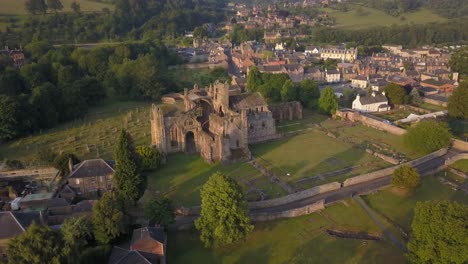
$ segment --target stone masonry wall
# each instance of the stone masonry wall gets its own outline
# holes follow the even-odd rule
[[[396,126],[389,124],[377,119],[378,118],[373,118],[362,114],[357,111],[349,109],[341,109],[343,110],[338,110],[335,115],[340,117],[344,119],[347,119],[353,121],[353,122],[358,121],[367,126],[390,133],[396,135],[402,135],[406,133],[407,131],[406,130]]]
[[[268,221],[283,218],[290,218],[310,214],[317,211],[322,210],[325,208],[324,204],[324,200],[323,200],[318,201],[318,202],[298,208],[284,211],[281,212],[256,213],[251,214],[251,219],[255,222]]]

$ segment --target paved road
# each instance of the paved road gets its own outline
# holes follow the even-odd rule
[[[370,192],[375,191],[388,186],[391,184],[391,175],[389,175],[378,179],[346,187],[341,188],[338,190],[320,194],[315,196],[296,201],[282,205],[268,208],[256,209],[250,211],[251,214],[281,212],[309,205],[324,199],[326,205],[350,198],[354,195],[364,194]],[[446,159],[449,159],[458,154],[459,152],[451,149],[446,155],[428,161],[415,167],[423,175],[428,173],[438,168],[444,164]],[[176,225],[191,224],[198,216],[186,216],[176,218]]]

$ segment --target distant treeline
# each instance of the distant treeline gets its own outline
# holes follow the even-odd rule
[[[420,8],[426,8],[439,15],[450,18],[466,16],[468,15],[468,1],[464,0],[356,0],[355,3],[360,3],[366,6],[378,9],[390,15],[394,16],[398,16],[408,12],[413,12]]]
[[[368,29],[352,30],[323,28],[318,28],[314,31],[313,40],[320,43],[335,43],[352,42],[358,45],[381,45],[387,43],[392,43],[399,44],[410,47],[414,47],[427,44],[461,43],[468,40],[468,27],[464,26],[468,24],[468,18],[457,19],[447,23],[433,23],[418,25],[415,24],[398,26],[394,25],[387,27],[377,27]]]

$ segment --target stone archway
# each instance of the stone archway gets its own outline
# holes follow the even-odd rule
[[[186,152],[191,154],[196,153],[196,148],[194,132],[190,131],[186,133],[185,138],[185,150]]]

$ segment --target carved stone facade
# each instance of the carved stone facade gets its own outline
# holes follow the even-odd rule
[[[151,124],[152,144],[165,154],[177,152],[198,153],[208,162],[228,162],[243,159],[249,159],[251,154],[248,148],[248,144],[277,138],[275,122],[264,98],[258,93],[247,93],[239,94],[235,87],[217,81],[204,89],[199,89],[196,84],[192,90],[185,89],[184,94],[172,94],[164,96],[161,100],[167,104],[152,105],[151,116]]]

